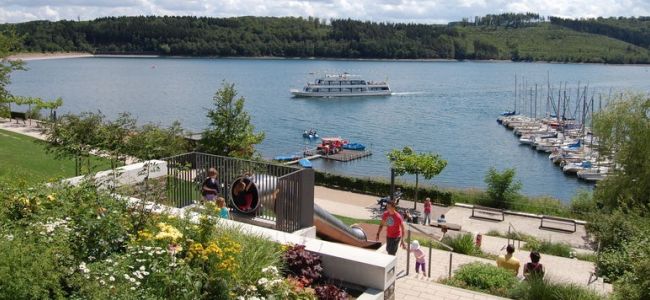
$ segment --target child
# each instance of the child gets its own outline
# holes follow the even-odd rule
[[[229,211],[226,205],[225,199],[222,197],[218,197],[216,201],[217,207],[221,208],[220,209],[220,217],[224,219],[229,219]]]
[[[432,207],[431,203],[430,198],[427,197],[424,202],[424,216],[423,225],[429,225],[431,222],[431,213]]]
[[[426,263],[425,260],[425,256],[424,252],[420,249],[420,246],[418,240],[413,240],[410,245],[409,249],[410,250],[408,251],[413,253],[416,259],[415,265],[415,269],[417,274],[416,277],[420,275],[419,270],[421,267],[423,278],[427,276],[426,274],[425,267]]]
[[[205,180],[202,185],[202,194],[205,200],[209,201],[213,201],[217,196],[220,192],[220,184],[217,178],[218,174],[217,170],[214,168],[210,168],[207,173],[208,177]]]

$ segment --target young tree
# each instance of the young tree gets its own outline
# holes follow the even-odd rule
[[[111,169],[115,169],[120,158],[127,154],[129,151],[129,145],[128,141],[129,135],[134,133],[136,126],[136,120],[128,113],[123,113],[114,121],[108,121],[101,127],[100,131],[101,141],[100,146],[103,150],[107,151],[110,156],[111,164]]]
[[[0,107],[0,117],[6,113],[7,117],[10,110],[10,104],[13,100],[11,94],[7,89],[7,87],[10,83],[10,73],[16,70],[25,70],[24,64],[22,60],[9,60],[6,58],[20,48],[20,40],[14,32],[4,33],[0,32]]]
[[[74,157],[76,164],[75,172],[77,176],[82,173],[82,169],[85,160],[86,172],[91,172],[92,168],[90,160],[90,152],[94,149],[98,149],[103,141],[100,133],[103,125],[104,116],[99,113],[83,113],[80,115],[67,114],[51,127],[45,129],[44,132],[48,140],[47,150],[54,153],[56,158],[69,157]]]
[[[416,175],[416,181],[414,203],[414,208],[415,210],[418,200],[418,193],[419,175],[422,174],[425,179],[429,180],[440,173],[447,166],[447,161],[441,158],[438,154],[430,153],[416,153],[409,147],[405,147],[401,150],[394,149],[388,153],[387,158],[391,161],[392,167],[397,175],[401,176],[407,173]]]
[[[511,204],[519,194],[518,193],[522,186],[520,181],[513,181],[516,174],[515,170],[511,168],[507,169],[500,173],[494,168],[490,168],[487,173],[484,179],[487,185],[487,194],[489,206],[505,209],[510,207]]]
[[[207,115],[210,120],[209,128],[204,131],[199,146],[200,150],[209,153],[219,155],[243,158],[251,158],[255,153],[254,145],[261,143],[265,136],[263,132],[259,133],[254,133],[254,127],[251,123],[250,116],[244,109],[245,98],[240,97],[236,100],[237,94],[234,84],[229,84],[224,82],[222,88],[215,93],[213,100],[215,108],[208,111]]]
[[[609,211],[620,208],[625,209],[642,209],[645,215],[650,214],[650,95],[635,94],[626,96],[612,103],[604,110],[594,116],[594,132],[600,142],[600,154],[613,157],[617,167],[613,170],[613,174],[599,184],[595,194],[596,199]]]

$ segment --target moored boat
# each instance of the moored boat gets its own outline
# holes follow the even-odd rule
[[[293,161],[299,159],[300,159],[301,156],[295,155],[277,155],[279,156],[275,156],[273,159],[277,161]]]
[[[303,158],[298,161],[298,163],[304,168],[311,168],[313,167],[311,162],[310,160],[306,158]]]
[[[352,150],[362,151],[365,150],[365,145],[358,143],[349,143],[342,146],[343,149]]]

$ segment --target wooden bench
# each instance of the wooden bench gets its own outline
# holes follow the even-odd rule
[[[499,221],[503,221],[505,220],[504,211],[501,209],[486,207],[477,205],[473,205],[472,208],[472,213],[471,217],[474,218],[479,218],[483,219]]]
[[[539,228],[542,229],[548,229],[564,231],[573,233],[577,231],[577,225],[576,221],[572,219],[564,218],[549,216],[542,216]],[[565,228],[568,227],[572,227],[572,229]],[[557,225],[554,227],[551,225]],[[559,227],[563,225],[565,227]]]
[[[460,231],[462,227],[461,225],[450,223],[445,223],[447,222],[441,223],[436,222],[429,224],[429,225],[433,227],[446,228],[450,230]]]
[[[16,120],[16,123],[18,123],[18,120],[22,120],[25,125],[26,123],[26,118],[27,120],[26,113],[22,112],[17,112],[11,111],[10,114],[10,118]]]

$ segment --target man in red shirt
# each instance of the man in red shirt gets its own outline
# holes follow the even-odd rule
[[[395,255],[399,246],[406,247],[402,240],[402,236],[405,231],[403,219],[401,215],[396,211],[395,203],[391,201],[387,205],[387,209],[382,216],[382,219],[376,236],[376,240],[379,240],[379,236],[384,226],[386,226],[387,234],[386,251],[391,255]]]

